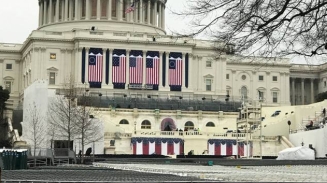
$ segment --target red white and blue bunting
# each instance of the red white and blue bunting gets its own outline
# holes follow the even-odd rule
[[[209,139],[208,142],[208,153],[209,155],[228,156],[236,155],[243,156],[252,156],[253,152],[253,147],[252,142],[249,142],[248,144],[245,142],[239,142],[237,147],[237,145],[236,140],[226,139]]]
[[[131,142],[133,150],[133,154],[138,155],[149,155],[153,154],[162,155],[180,155],[184,153],[184,143],[183,139],[177,138],[148,138],[136,137],[131,139]]]

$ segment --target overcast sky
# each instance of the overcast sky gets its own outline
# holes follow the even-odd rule
[[[0,43],[23,43],[32,31],[36,29],[38,25],[38,10],[39,12],[38,4],[38,0],[0,0]],[[166,29],[168,34],[171,34],[171,31],[183,32],[189,29],[188,21],[184,19],[171,13],[171,9],[176,11],[180,11],[185,9],[185,5],[188,0],[168,0],[167,4],[166,17]],[[301,63],[305,64],[308,63],[321,63],[326,61],[313,61],[314,59],[310,59],[311,61],[307,61],[302,58],[292,59],[292,62]]]
[[[30,33],[38,27],[38,10],[39,12],[38,4],[38,0],[0,0],[0,43],[23,43]],[[166,19],[166,28],[169,34],[171,29],[175,31],[179,28],[186,26],[185,22],[182,18],[172,14],[170,10],[171,9],[175,10],[184,8],[185,2],[188,0],[168,0],[167,4]],[[175,26],[178,25],[178,27]]]

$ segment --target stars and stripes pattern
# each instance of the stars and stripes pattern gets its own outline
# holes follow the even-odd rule
[[[125,13],[129,13],[135,10],[135,2],[134,2],[130,5],[131,6],[126,9]]]
[[[147,56],[146,61],[146,84],[154,85],[158,85],[159,83],[159,63],[160,59],[156,56],[155,57]]]
[[[112,82],[115,83],[126,83],[126,56],[123,54],[119,55],[115,54],[113,54],[112,75]]]
[[[137,56],[131,55],[129,58],[129,78],[130,84],[142,84],[143,82],[143,57],[141,55]]]
[[[88,73],[88,82],[102,82],[103,60],[103,55],[99,53],[97,54],[95,54],[91,52],[89,55]]]
[[[169,85],[172,86],[181,86],[182,84],[182,59],[180,57],[174,58],[175,57],[170,57],[169,60],[169,74],[168,72],[169,76]]]

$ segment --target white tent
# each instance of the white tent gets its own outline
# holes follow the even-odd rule
[[[315,158],[315,154],[314,150],[311,149],[307,147],[301,146],[300,147],[296,147],[290,148],[285,149],[279,152],[278,155],[277,160],[314,160]]]

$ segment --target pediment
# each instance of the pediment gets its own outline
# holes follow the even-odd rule
[[[6,80],[14,80],[14,78],[10,76],[7,76],[2,79]]]
[[[208,74],[203,77],[205,78],[214,78],[214,76],[210,74]]]
[[[51,67],[46,70],[50,71],[58,71],[58,69],[54,67]]]

